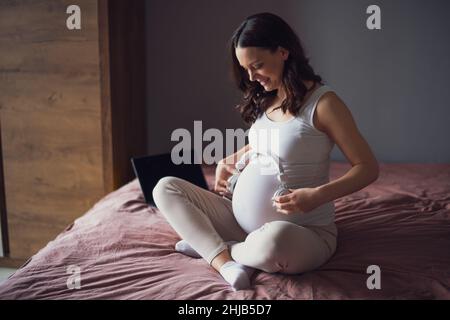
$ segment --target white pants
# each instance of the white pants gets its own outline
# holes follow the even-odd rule
[[[297,274],[316,269],[330,259],[336,249],[337,229],[335,223],[324,226],[302,226],[286,221],[273,221],[265,224],[258,229],[248,234],[238,224],[233,214],[231,201],[180,178],[168,176],[160,179],[153,191],[154,200],[159,210],[179,236],[186,241],[209,263],[228,246],[223,242],[232,240],[240,242],[230,248],[231,257],[238,263],[271,273]]]

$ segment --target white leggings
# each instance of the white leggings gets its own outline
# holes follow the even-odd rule
[[[238,263],[271,273],[297,274],[316,269],[330,259],[336,249],[337,228],[334,222],[326,226],[302,226],[286,221],[273,221],[248,234],[238,224],[233,214],[231,201],[180,178],[168,176],[160,179],[153,191],[153,195],[156,205],[168,222],[181,238],[188,242],[209,264],[220,253],[227,248],[225,241],[236,241],[240,242],[230,248],[231,257]]]

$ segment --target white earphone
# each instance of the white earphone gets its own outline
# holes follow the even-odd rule
[[[227,188],[229,193],[232,194],[234,190],[239,177],[242,171],[245,167],[247,162],[256,158],[260,156],[264,156],[271,160],[275,165],[277,169],[277,178],[280,184],[274,193],[272,199],[285,194],[290,193],[287,183],[288,178],[278,157],[271,153],[267,155],[256,152],[252,150],[249,150],[243,155],[235,165],[236,171],[234,174],[227,179],[228,184]]]

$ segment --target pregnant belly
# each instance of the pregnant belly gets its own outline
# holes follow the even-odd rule
[[[255,160],[250,162],[244,169],[240,175],[235,187],[233,194],[232,203],[233,212],[236,219],[240,226],[248,233],[249,233],[259,228],[267,222],[279,220],[295,221],[297,214],[285,215],[276,211],[276,208],[272,206],[272,197],[280,184],[275,171],[272,175],[267,173],[267,167],[264,167],[259,161]]]

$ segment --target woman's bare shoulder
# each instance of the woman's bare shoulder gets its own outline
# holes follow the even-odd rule
[[[316,128],[323,132],[327,132],[327,117],[330,116],[330,112],[338,112],[337,109],[341,109],[345,108],[348,110],[347,106],[345,104],[339,97],[336,93],[332,91],[328,91],[321,96],[318,101],[316,109],[313,116],[313,123]]]

